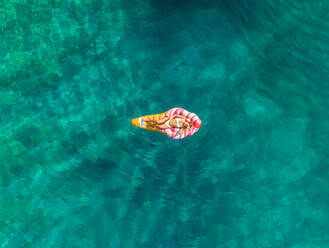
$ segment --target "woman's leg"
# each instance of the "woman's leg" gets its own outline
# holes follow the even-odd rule
[[[166,124],[165,123],[169,118],[170,117],[166,117],[162,119],[157,121],[153,120],[145,120],[143,121],[151,125],[156,125],[160,127],[161,128],[168,128]]]
[[[165,124],[159,124],[161,125],[158,124],[157,126],[162,129],[168,129],[169,127]]]
[[[169,128],[166,124],[162,124],[154,123],[155,124],[151,123],[153,124],[149,123],[148,123],[150,126],[158,129],[165,129]]]
[[[144,120],[144,122],[149,123],[158,123],[156,121],[152,120]]]
[[[169,118],[170,117],[166,117],[162,118],[162,119],[157,121],[158,124],[164,124]]]
[[[152,128],[160,129],[160,128],[156,121],[152,120],[144,120],[144,123],[145,121],[148,125],[149,126],[154,127]]]

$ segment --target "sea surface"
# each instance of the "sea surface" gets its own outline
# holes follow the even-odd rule
[[[325,0],[138,0],[8,0],[0,2],[0,248],[268,248],[329,248],[329,2]],[[161,133],[132,127],[129,120],[140,116],[165,112],[174,107],[181,107],[198,115],[204,124],[193,136],[174,141]]]

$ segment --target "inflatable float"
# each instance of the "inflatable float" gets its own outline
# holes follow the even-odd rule
[[[188,136],[190,136],[197,132],[200,127],[201,127],[202,123],[199,117],[194,113],[192,113],[182,108],[173,108],[163,113],[144,116],[132,119],[131,122],[132,125],[141,128],[153,131],[161,132],[171,138],[176,139],[182,139]],[[184,116],[193,123],[193,127],[189,128],[186,129],[184,133],[180,134],[179,135],[180,128],[175,128],[175,127],[162,130],[157,129],[151,126],[146,122],[145,121],[149,120],[158,121],[166,117],[169,117],[175,115],[175,114]]]

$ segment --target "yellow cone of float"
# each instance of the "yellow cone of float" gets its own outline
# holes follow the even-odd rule
[[[202,123],[198,116],[194,113],[192,113],[182,108],[173,108],[165,112],[159,114],[147,115],[132,119],[131,122],[132,126],[135,126],[144,129],[160,132],[165,134],[169,137],[175,139],[181,139],[194,134],[201,127]],[[155,128],[148,123],[149,120],[158,121],[164,118],[169,117],[176,114],[181,115],[182,115],[192,122],[193,126],[193,127],[187,129],[184,133],[179,133],[180,129],[178,128],[173,128],[161,130]]]
[[[165,133],[165,131],[157,129],[153,127],[146,122],[145,121],[153,120],[154,121],[158,121],[164,118],[165,118],[168,113],[168,111],[165,112],[160,114],[158,114],[148,115],[132,119],[131,122],[132,125],[137,127],[149,130],[154,131]]]

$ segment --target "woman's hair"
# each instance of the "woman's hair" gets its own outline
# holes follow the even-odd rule
[[[190,121],[192,120],[186,119],[187,124],[189,128],[192,127],[193,127],[193,123]],[[184,125],[185,127],[185,124]]]

